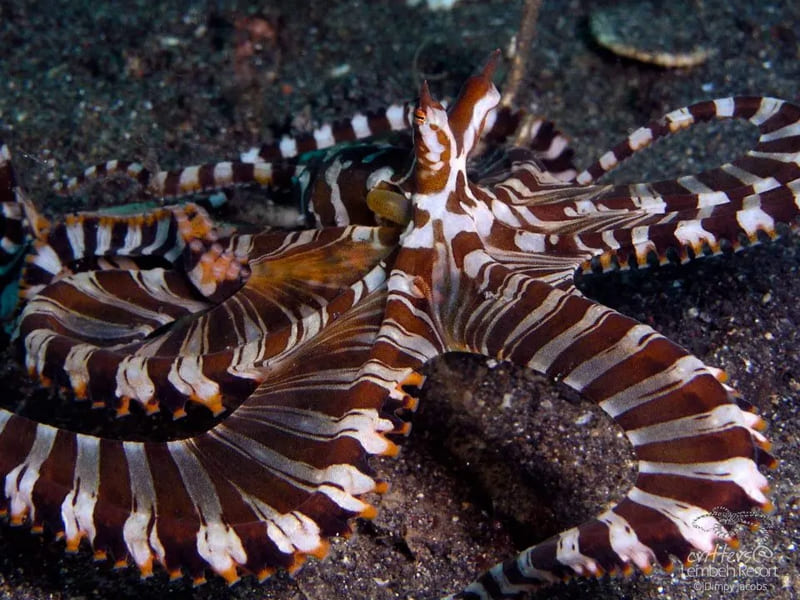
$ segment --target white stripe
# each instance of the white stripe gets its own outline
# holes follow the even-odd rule
[[[247,555],[240,539],[233,528],[222,520],[223,510],[213,482],[206,470],[189,447],[190,441],[168,442],[167,447],[174,460],[186,489],[197,511],[201,523],[196,536],[198,554],[218,573],[223,574],[229,572],[239,564],[247,563]]]
[[[54,275],[60,272],[62,268],[62,264],[58,256],[51,245],[45,245],[38,248],[34,254],[31,262],[45,271]]]
[[[612,510],[609,510],[598,516],[598,520],[606,524],[609,529],[609,541],[612,549],[624,563],[632,562],[641,569],[647,569],[655,559],[655,554],[651,548],[641,543],[633,527],[628,521]]]
[[[641,127],[632,133],[628,138],[628,143],[633,151],[637,151],[649,145],[653,140],[653,131],[648,127]]]
[[[140,223],[133,223],[128,226],[122,247],[118,248],[116,252],[121,255],[128,255],[139,248],[142,242],[142,231]]]
[[[618,159],[613,151],[608,151],[600,157],[598,162],[604,171],[608,171],[615,167],[618,163]]]
[[[283,158],[291,158],[297,155],[297,147],[296,142],[293,138],[286,136],[281,138],[279,145],[279,150]]]
[[[154,253],[161,249],[168,236],[170,225],[170,220],[163,218],[157,221],[156,230],[152,243],[140,250],[141,255],[149,255]]]
[[[213,174],[214,183],[219,186],[230,185],[233,181],[233,172],[232,163],[228,161],[224,162],[220,162],[214,165]]]
[[[749,118],[750,122],[758,126],[762,124],[775,114],[780,108],[784,102],[775,98],[765,97],[761,99],[761,102],[758,111],[753,116]]]
[[[96,246],[94,252],[94,256],[103,256],[109,252],[111,248],[112,230],[113,225],[99,221],[96,230]]]
[[[199,166],[190,166],[183,169],[179,175],[178,188],[178,192],[189,191],[199,189],[200,185],[199,178]]]
[[[558,540],[556,558],[561,564],[571,567],[577,574],[586,576],[597,574],[598,568],[597,562],[590,557],[581,553],[579,541],[580,531],[577,526],[561,533]]]
[[[86,248],[85,243],[85,233],[83,225],[83,219],[77,219],[69,223],[69,219],[65,227],[66,235],[74,258],[78,259],[84,257]]]
[[[759,142],[768,142],[779,139],[796,136],[800,135],[800,120],[780,128],[771,132],[762,134],[759,138]]]
[[[134,442],[123,442],[122,446],[126,457],[132,498],[131,511],[123,526],[123,539],[135,563],[143,570],[150,570],[154,553],[158,561],[163,564],[165,556],[165,550],[158,537],[157,527],[150,528],[150,522],[156,507],[156,495],[151,470],[149,466],[143,444]]]
[[[386,111],[385,116],[389,123],[391,130],[402,130],[408,127],[405,116],[405,111],[403,105],[392,104]]]
[[[714,193],[713,189],[709,187],[694,176],[690,175],[678,178],[677,182],[691,193],[695,194],[708,193]]]
[[[673,133],[681,129],[688,127],[693,124],[695,120],[688,108],[684,107],[666,114],[665,118],[669,123],[669,129]]]
[[[73,482],[73,487],[64,499],[61,505],[61,516],[68,545],[75,546],[84,534],[92,544],[96,534],[96,530],[94,522],[94,510],[97,500],[100,476],[99,469],[99,451],[100,439],[93,436],[83,435],[76,435],[77,453]]]
[[[734,98],[728,97],[714,100],[715,108],[717,117],[724,118],[730,118],[734,116],[735,107]]]
[[[651,494],[635,487],[629,492],[628,497],[635,502],[648,507],[661,513],[676,525],[682,537],[698,549],[704,552],[709,552],[713,550],[715,540],[719,537],[710,531],[704,531],[696,526],[695,521],[699,518],[708,516],[708,511],[702,508],[685,504],[676,500]]]
[[[696,436],[720,433],[735,427],[744,427],[740,409],[735,404],[723,404],[717,406],[710,411],[691,415],[627,431],[627,435],[634,447],[659,442],[673,441]]]
[[[28,513],[30,521],[36,521],[35,508],[32,496],[34,487],[39,478],[41,466],[47,459],[51,453],[57,432],[55,428],[37,423],[34,442],[24,461],[8,473],[5,479],[5,495],[8,500],[8,509],[11,517],[21,517]]]
[[[762,504],[768,501],[762,491],[769,484],[765,476],[760,473],[755,462],[749,458],[739,457],[733,457],[721,461],[698,463],[670,463],[646,461],[639,461],[638,473],[654,473],[683,476],[717,482],[728,481],[733,482],[741,488],[755,501]]]
[[[330,124],[324,124],[323,126],[313,131],[313,136],[318,149],[326,148],[335,145],[336,143]]]
[[[351,126],[354,132],[355,138],[360,139],[370,137],[372,133],[366,116],[362,114],[355,114],[351,120]]]

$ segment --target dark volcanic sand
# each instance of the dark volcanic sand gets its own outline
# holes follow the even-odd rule
[[[448,12],[433,13],[398,2],[221,2],[127,3],[127,11],[75,2],[0,2],[0,136],[11,146],[20,176],[38,204],[62,211],[65,203],[47,190],[50,160],[65,174],[110,158],[133,158],[166,168],[234,157],[281,126],[299,127],[415,96],[420,72],[429,78],[435,94],[453,95],[466,75],[495,47],[505,48],[519,21],[520,2],[464,2]],[[64,557],[59,544],[19,529],[0,528],[0,595],[4,598],[286,598],[426,598],[461,587],[480,571],[518,549],[590,517],[621,496],[632,479],[632,458],[618,430],[596,409],[537,377],[503,364],[491,369],[484,359],[456,356],[432,364],[412,433],[398,460],[375,461],[379,472],[393,484],[390,492],[377,500],[381,511],[375,521],[358,523],[353,539],[336,541],[327,560],[309,562],[293,579],[282,573],[261,586],[248,579],[231,589],[216,580],[194,591],[187,583],[168,584],[163,574],[141,584],[133,571],[114,572],[82,555]],[[734,384],[771,424],[769,435],[782,464],[770,475],[778,508],[768,530],[743,536],[743,549],[763,548],[768,556],[741,562],[775,571],[764,578],[697,578],[679,572],[620,580],[582,581],[544,591],[535,598],[796,598],[800,580],[798,573],[798,438],[800,242],[794,237],[732,257],[709,259],[691,265],[588,282],[587,292],[677,340],[710,364],[726,369]],[[767,94],[800,101],[800,5],[790,0],[755,7],[747,0],[693,2],[704,28],[705,44],[716,52],[707,64],[690,70],[665,70],[616,58],[588,41],[588,14],[599,3],[574,0],[544,3],[522,102],[552,119],[573,139],[582,166],[635,127],[691,101],[733,94]],[[724,126],[683,135],[635,160],[617,180],[641,181],[693,172],[737,156],[753,138],[749,129]],[[236,21],[256,12],[273,24],[252,57],[246,57]],[[751,584],[728,594],[721,585]],[[13,382],[14,369],[6,364],[4,382]]]

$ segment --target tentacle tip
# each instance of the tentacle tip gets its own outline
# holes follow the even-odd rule
[[[275,568],[263,568],[256,573],[256,577],[259,583],[263,583],[272,576],[275,572]]]
[[[227,585],[232,586],[240,580],[240,576],[237,568],[234,564],[231,567],[218,573],[225,580]],[[205,578],[203,577],[203,583],[205,583]]]
[[[192,578],[192,583],[193,587],[198,587],[204,585],[207,581],[205,575],[199,575]]]
[[[733,535],[726,541],[726,542],[729,547],[735,550],[739,548],[741,543],[737,536]]]
[[[116,417],[119,418],[127,416],[130,414],[130,397],[124,396],[119,399],[118,404],[116,408]]]
[[[396,433],[403,436],[409,436],[411,429],[411,424],[408,422],[404,422],[397,428]],[[399,451],[399,449],[396,444],[391,443],[391,446],[384,451],[383,455],[388,456],[396,456]]]
[[[307,554],[321,560],[326,557],[330,550],[330,543],[326,540],[321,540],[319,545],[314,549]]]
[[[96,550],[93,555],[93,560],[96,562],[106,561],[108,558],[107,552],[103,550]]]
[[[147,579],[153,576],[153,570],[152,561],[148,560],[146,563],[139,565],[140,575],[140,579]]]
[[[760,508],[765,514],[769,514],[773,513],[776,509],[775,505],[772,501],[768,501],[762,504]]]
[[[408,394],[406,394],[403,399],[403,408],[412,412],[416,412],[418,408],[419,404],[418,398]]]
[[[190,399],[194,402],[206,407],[207,409],[211,411],[214,417],[220,416],[226,410],[222,402],[222,398],[220,393],[216,393],[206,397],[201,397],[192,395]]]
[[[385,446],[382,450],[378,452],[379,455],[388,457],[392,458],[396,457],[399,453],[399,446],[390,440],[387,439],[383,436],[382,436]],[[403,432],[404,426],[397,429],[396,433],[404,435],[408,434]]]
[[[389,483],[385,481],[378,481],[375,485],[374,492],[379,494],[383,494],[387,493],[390,487]]]
[[[432,105],[434,101],[430,93],[429,86],[427,80],[423,80],[423,81],[420,87],[419,100],[419,107],[423,112],[422,118],[424,121],[424,110]],[[418,118],[417,111],[414,116]]]
[[[358,515],[359,517],[370,520],[374,519],[377,515],[377,509],[373,506],[368,504]]]
[[[17,527],[21,526],[26,523],[27,516],[27,512],[21,512],[23,513],[11,514],[9,521],[9,524],[13,527]]]
[[[591,573],[593,577],[597,578],[601,578],[607,574],[607,573],[604,568],[596,564],[594,571]]]
[[[31,526],[30,533],[36,535],[40,535],[43,533],[44,529],[43,525],[39,524],[38,524]]]
[[[301,553],[296,552],[293,556],[292,562],[286,569],[288,573],[292,575],[298,571],[306,561],[306,555]]]
[[[481,77],[487,80],[491,80],[495,72],[502,54],[501,50],[498,48],[490,53],[481,72]]]
[[[65,551],[68,553],[77,553],[80,546],[81,536],[77,535],[70,538],[67,538],[66,542]]]
[[[422,387],[427,377],[416,371],[411,371],[400,383],[401,386],[407,386]]]
[[[188,415],[184,407],[180,407],[172,411],[172,419],[175,420],[179,420],[184,418]]]
[[[180,568],[176,568],[174,569],[168,570],[168,576],[170,581],[175,581],[179,579],[183,576],[183,572]]]

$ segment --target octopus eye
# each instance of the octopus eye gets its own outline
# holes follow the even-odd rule
[[[424,124],[427,118],[424,110],[420,108],[416,108],[414,111],[414,119],[417,124],[420,125]]]

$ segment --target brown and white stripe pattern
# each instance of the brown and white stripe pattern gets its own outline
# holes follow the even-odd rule
[[[414,348],[423,356],[447,350],[468,351],[504,359],[554,377],[600,405],[626,432],[641,463],[636,485],[621,502],[598,517],[527,550],[515,558],[494,568],[458,595],[462,598],[504,598],[572,576],[650,568],[656,562],[666,566],[675,557],[685,560],[692,549],[711,550],[718,539],[731,539],[693,526],[693,520],[722,505],[733,511],[770,507],[764,492],[768,484],[758,467],[773,464],[758,416],[742,409],[717,372],[649,328],[580,296],[548,263],[549,253],[561,257],[563,275],[600,251],[580,242],[583,229],[615,234],[652,217],[638,206],[606,211],[601,204],[611,187],[566,187],[536,172],[532,161],[528,178],[519,164],[513,177],[488,189],[469,183],[463,172],[463,158],[485,114],[485,103],[496,102],[496,93],[485,79],[469,81],[454,109],[447,114],[423,92],[417,119],[418,155],[414,200],[417,226],[406,235],[390,281],[387,314],[396,325],[383,329],[395,347]],[[793,163],[800,146],[797,140],[771,161],[782,195],[776,198],[776,213],[790,221],[797,215],[793,177],[783,175],[782,158]],[[737,207],[713,216],[744,226]],[[566,222],[552,225],[558,213]],[[527,260],[513,256],[527,250]],[[797,120],[794,107],[789,118]]]
[[[342,229],[331,228],[299,232],[236,236],[230,242],[238,254],[248,256],[248,277],[244,284],[231,286],[228,298],[205,293],[200,299],[190,273],[166,269],[89,271],[63,277],[31,298],[22,313],[16,334],[23,342],[27,369],[47,381],[68,382],[78,398],[89,398],[95,406],[108,404],[127,414],[131,400],[139,403],[150,413],[163,407],[183,417],[188,399],[217,413],[240,402],[234,399],[250,392],[264,377],[261,367],[315,336],[328,325],[332,315],[346,311],[382,284],[386,276],[380,262],[391,248],[396,236],[386,230],[353,227]],[[348,262],[350,269],[325,272],[336,252],[340,261]]]
[[[615,161],[605,158],[576,184],[547,171],[534,144],[493,152],[489,131],[499,132],[493,112],[500,96],[490,80],[498,56],[494,54],[481,74],[470,79],[449,111],[431,98],[425,85],[413,115],[415,147],[372,145],[336,147],[302,164],[307,205],[321,229],[220,236],[203,221],[152,247],[165,264],[106,269],[79,259],[107,246],[104,261],[142,254],[135,217],[125,227],[94,225],[81,244],[65,224],[33,236],[59,259],[33,258],[49,276],[24,309],[18,332],[31,371],[67,384],[95,400],[158,402],[180,414],[187,399],[197,399],[214,411],[239,403],[239,408],[206,433],[166,444],[104,440],[48,427],[0,410],[0,507],[13,520],[62,531],[71,549],[87,538],[99,556],[134,561],[145,575],[157,564],[200,581],[207,567],[233,581],[242,571],[266,578],[275,568],[295,569],[307,555],[323,555],[329,536],[349,530],[348,518],[374,514],[362,494],[385,489],[364,464],[368,454],[394,454],[389,436],[408,431],[398,417],[416,406],[403,387],[423,384],[417,368],[447,351],[466,351],[509,361],[557,378],[600,406],[625,432],[640,462],[635,487],[615,506],[491,569],[458,597],[501,599],[571,576],[651,568],[728,538],[713,527],[695,528],[692,521],[720,507],[735,511],[769,507],[761,466],[773,464],[758,419],[724,382],[722,375],[648,327],[579,295],[573,274],[593,261],[641,263],[648,253],[715,251],[739,235],[775,234],[778,223],[792,224],[798,215],[799,107],[773,100],[729,99],[672,112],[661,129],[633,135],[627,152],[695,120],[717,116],[744,118],[762,128],[758,147],[744,157],[713,171],[672,182],[618,186],[588,184]],[[410,219],[376,228],[369,195],[379,189],[378,203],[408,202]],[[139,228],[141,239],[155,245],[157,224]],[[469,160],[483,138],[487,154]],[[183,261],[172,252],[181,237]],[[194,170],[184,181],[205,178]]]
[[[115,267],[114,258],[118,261],[128,259],[135,265],[135,259],[147,257],[163,259],[166,264],[173,264],[182,258],[187,242],[196,240],[208,245],[216,240],[215,228],[203,209],[193,204],[180,207],[166,207],[141,214],[124,216],[105,213],[79,213],[67,216],[63,222],[55,224],[46,231],[36,236],[33,251],[28,255],[22,282],[25,297],[32,297],[46,285],[71,271],[74,265],[83,261],[101,269],[105,263],[110,269]],[[104,263],[102,259],[109,259],[113,262]]]
[[[148,576],[159,563],[175,578],[184,572],[200,583],[208,567],[232,582],[244,571],[264,579],[277,567],[295,570],[308,555],[324,556],[328,537],[349,531],[348,519],[354,516],[371,517],[375,510],[360,498],[364,493],[385,490],[385,485],[373,476],[363,460],[367,454],[394,454],[395,446],[385,436],[400,429],[400,421],[381,412],[386,394],[395,394],[396,383],[386,387],[360,376],[361,365],[366,361],[381,321],[384,296],[376,291],[309,343],[297,346],[271,363],[267,379],[235,414],[205,434],[185,440],[162,443],[144,443],[107,440],[65,432],[0,410],[0,473],[6,478],[0,508],[14,523],[29,522],[38,528],[46,525],[66,538],[68,548],[77,548],[81,539],[87,539],[98,557],[108,557],[122,565],[129,558]]]
[[[365,219],[365,194],[380,182],[406,173],[413,142],[409,135],[396,135],[386,142],[356,143],[393,132],[408,132],[412,121],[413,103],[403,103],[368,115],[358,114],[349,119],[323,125],[311,134],[283,137],[279,143],[264,145],[241,154],[240,160],[189,166],[178,170],[151,172],[139,163],[114,159],[88,168],[83,173],[55,186],[56,192],[71,194],[91,182],[112,177],[126,177],[138,183],[147,194],[159,198],[174,198],[214,192],[239,186],[252,185],[266,188],[272,199],[281,196],[300,199],[297,206],[280,205],[269,218],[269,225],[287,228],[306,225],[305,217],[309,212],[314,226],[358,224],[374,224],[374,216]],[[482,138],[481,153],[492,159],[488,162],[477,159],[470,169],[480,178],[501,177],[509,167],[503,145],[514,136],[529,149],[547,171],[562,181],[573,181],[576,172],[572,160],[573,152],[566,137],[549,121],[527,115],[522,111],[501,107],[488,114]],[[330,189],[337,186],[348,186],[350,193],[340,195],[346,200],[345,205],[337,207]],[[355,179],[369,186],[366,191],[355,190]],[[315,191],[321,185],[324,192]],[[331,152],[318,152],[330,148]]]

